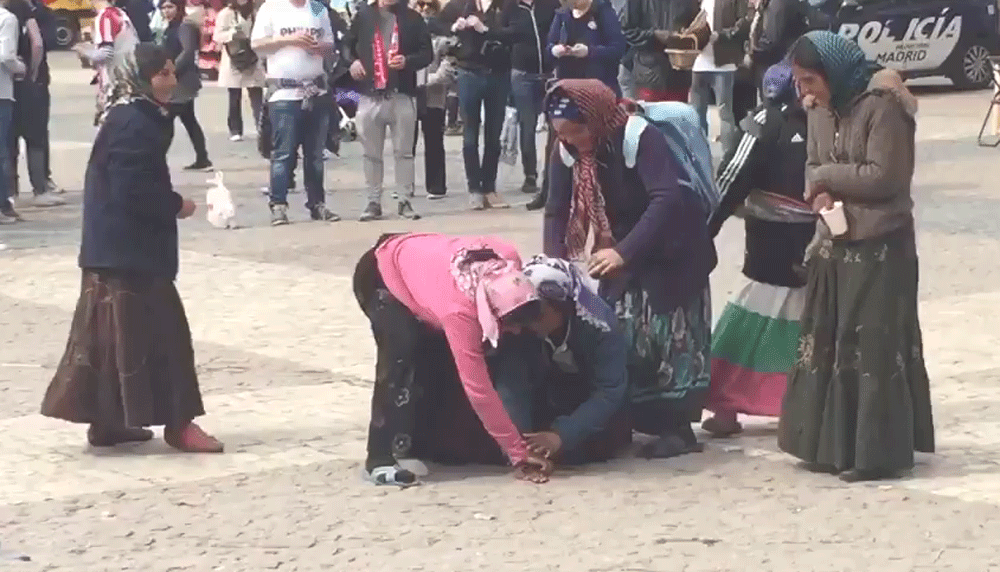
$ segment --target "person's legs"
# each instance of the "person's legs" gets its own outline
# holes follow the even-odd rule
[[[262,109],[263,93],[263,88],[259,87],[249,87],[247,91],[251,106],[252,114],[254,118],[255,125],[259,124],[261,109]]]
[[[184,169],[190,170],[206,169],[212,166],[212,164],[208,157],[206,138],[195,114],[195,100],[175,105],[177,115],[188,134],[196,154],[195,162]]]
[[[25,82],[25,93],[28,99],[22,110],[22,117],[17,119],[21,124],[19,131],[25,142],[28,173],[34,196],[34,206],[56,206],[65,204],[65,201],[49,193],[47,166],[48,142],[48,102],[46,97],[48,93],[47,87]]]
[[[547,132],[547,139],[544,153],[542,183],[541,189],[526,206],[527,209],[533,211],[544,208],[548,197],[549,173],[549,168],[554,146],[556,142],[556,138],[554,130],[549,128]]]
[[[395,94],[386,102],[388,106],[388,125],[392,138],[395,167],[396,186],[400,197],[397,210],[401,217],[415,220],[421,217],[413,209],[409,199],[415,195],[415,168],[413,147],[410,143],[415,140],[416,132],[417,111],[415,98],[402,94]]]
[[[486,82],[483,75],[467,71],[460,71],[457,82],[461,113],[463,117],[463,157],[468,188],[469,192],[475,195],[481,195],[483,191],[483,175],[479,152],[480,123]],[[474,203],[474,207],[483,208],[478,204]]]
[[[9,177],[6,175],[9,168],[9,145],[5,144],[0,144],[0,214],[6,217],[16,219],[20,218],[10,201],[9,186]],[[8,100],[0,100],[0,143],[6,143],[9,139],[11,130],[13,102]]]
[[[715,72],[712,84],[720,118],[720,123],[723,157],[738,144],[739,133],[734,112],[733,100],[734,96],[735,72]]]
[[[522,156],[522,163],[525,180],[521,190],[527,193],[534,193],[538,191],[537,182],[537,167],[536,134],[537,120],[539,112],[536,94],[538,81],[534,77],[519,70],[511,70],[511,96],[518,115],[520,152]]]
[[[227,122],[229,131],[231,138],[242,137],[243,133],[242,110],[242,88],[228,88],[228,109]]]
[[[382,218],[382,197],[384,190],[384,164],[383,155],[387,125],[383,118],[383,107],[388,104],[385,99],[361,96],[355,121],[358,129],[358,137],[363,149],[363,168],[368,194],[366,207],[361,217],[362,222]]]
[[[296,161],[296,156],[300,141],[299,118],[303,113],[300,101],[276,101],[268,103],[268,113],[271,125],[272,146],[270,166],[270,204],[272,212],[272,225],[287,224],[287,197]]]
[[[703,133],[708,136],[709,130],[708,117],[707,119],[709,93],[713,86],[713,73],[709,72],[694,72],[692,82],[689,98],[689,103],[697,112]]]
[[[429,196],[444,196],[447,191],[444,139],[445,119],[445,108],[424,108],[421,124],[424,142],[425,180],[426,189]]]
[[[329,107],[332,103],[329,97],[314,97],[310,107],[300,115],[302,123],[300,127],[302,135],[301,144],[302,152],[303,181],[307,197],[306,206],[313,220],[336,221],[340,218],[328,209],[325,202],[324,175],[325,168],[324,151],[328,133],[329,119]]]
[[[484,118],[483,123],[484,148],[482,166],[482,186],[484,194],[496,194],[496,182],[501,151],[500,139],[506,112],[506,104],[508,100],[510,89],[510,76],[506,73],[495,73],[485,77],[485,91],[483,99]],[[506,205],[496,204],[496,197],[490,197],[491,206],[495,207]]]

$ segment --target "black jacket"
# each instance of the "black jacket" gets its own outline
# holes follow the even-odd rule
[[[792,45],[800,36],[808,31],[804,2],[797,0],[762,0],[762,7],[760,35],[756,42],[755,50],[752,55],[754,66],[760,69],[765,69],[783,60]]]
[[[629,44],[634,50],[632,73],[636,88],[684,90],[690,88],[691,72],[687,70],[675,70],[669,62],[669,58],[664,52],[665,46],[655,39],[654,31],[659,30],[678,32],[688,26],[699,12],[700,4],[699,0],[627,0],[622,20],[622,31]]]
[[[748,0],[716,0],[714,7],[716,12],[713,17],[718,38],[713,45],[714,63],[719,66],[731,64],[741,65],[747,52],[747,44],[749,40],[749,31],[753,16],[753,12],[749,8]]]
[[[414,10],[401,3],[397,3],[389,9],[395,15],[398,29],[399,54],[405,57],[405,67],[401,70],[388,70],[387,91],[395,91],[411,96],[417,96],[416,72],[428,66],[434,60],[430,34],[423,17]],[[358,83],[360,93],[373,94],[374,59],[373,42],[379,23],[379,8],[375,5],[367,5],[358,11],[351,24],[344,42],[344,54],[346,62],[361,61],[364,66],[366,74]],[[389,38],[384,38],[387,52],[389,48]]]
[[[480,10],[476,0],[450,0],[444,7],[439,15],[435,24],[437,31],[447,35],[455,35],[460,41],[456,58],[458,67],[469,70],[499,73],[509,72],[511,68],[511,51],[515,36],[510,24],[514,11],[519,9],[515,1],[494,0],[485,13]],[[458,18],[466,18],[471,15],[476,15],[487,28],[484,34],[469,28],[453,33],[450,29]]]
[[[546,40],[556,12],[560,5],[558,0],[535,0],[530,4],[517,0],[507,0],[516,6],[509,13],[509,27],[512,37],[511,69],[532,73],[548,73],[552,71],[552,58],[546,54]],[[541,62],[538,60],[541,53]]]
[[[119,270],[174,279],[178,271],[178,240],[177,215],[182,205],[182,197],[174,192],[166,159],[172,133],[172,118],[156,105],[144,99],[129,104],[112,107],[96,136],[85,175],[83,207],[82,240],[79,261],[80,268]]]

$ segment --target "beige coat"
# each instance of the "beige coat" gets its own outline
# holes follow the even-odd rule
[[[222,87],[233,88],[264,87],[265,83],[265,77],[262,59],[259,59],[254,69],[242,72],[233,68],[225,44],[230,41],[238,34],[246,38],[250,37],[252,29],[252,22],[227,6],[217,14],[213,35],[213,40],[219,47],[221,51],[221,57],[219,68],[218,85]]]
[[[808,115],[807,182],[825,187],[833,198],[843,202],[848,221],[848,240],[858,240],[878,237],[910,223],[912,219],[911,185],[915,164],[915,120],[917,101],[905,87],[898,73],[891,70],[881,70],[873,76],[866,91],[855,99],[849,112],[842,118],[825,108],[811,109]],[[829,237],[829,230],[821,223],[818,233]]]

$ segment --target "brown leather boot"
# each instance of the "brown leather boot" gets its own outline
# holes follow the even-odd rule
[[[213,437],[204,432],[197,424],[191,422],[180,429],[167,428],[164,433],[164,439],[170,446],[183,452],[196,453],[222,453],[224,448],[223,444]]]
[[[142,428],[121,427],[115,428],[101,427],[95,424],[91,424],[87,432],[88,441],[92,447],[112,447],[123,443],[140,442],[145,442],[153,439],[153,431]]]

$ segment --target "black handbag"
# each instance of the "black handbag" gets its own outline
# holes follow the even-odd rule
[[[249,39],[243,38],[236,38],[225,44],[225,48],[234,69],[241,72],[247,71],[254,68],[259,60],[258,56],[253,50]]]

